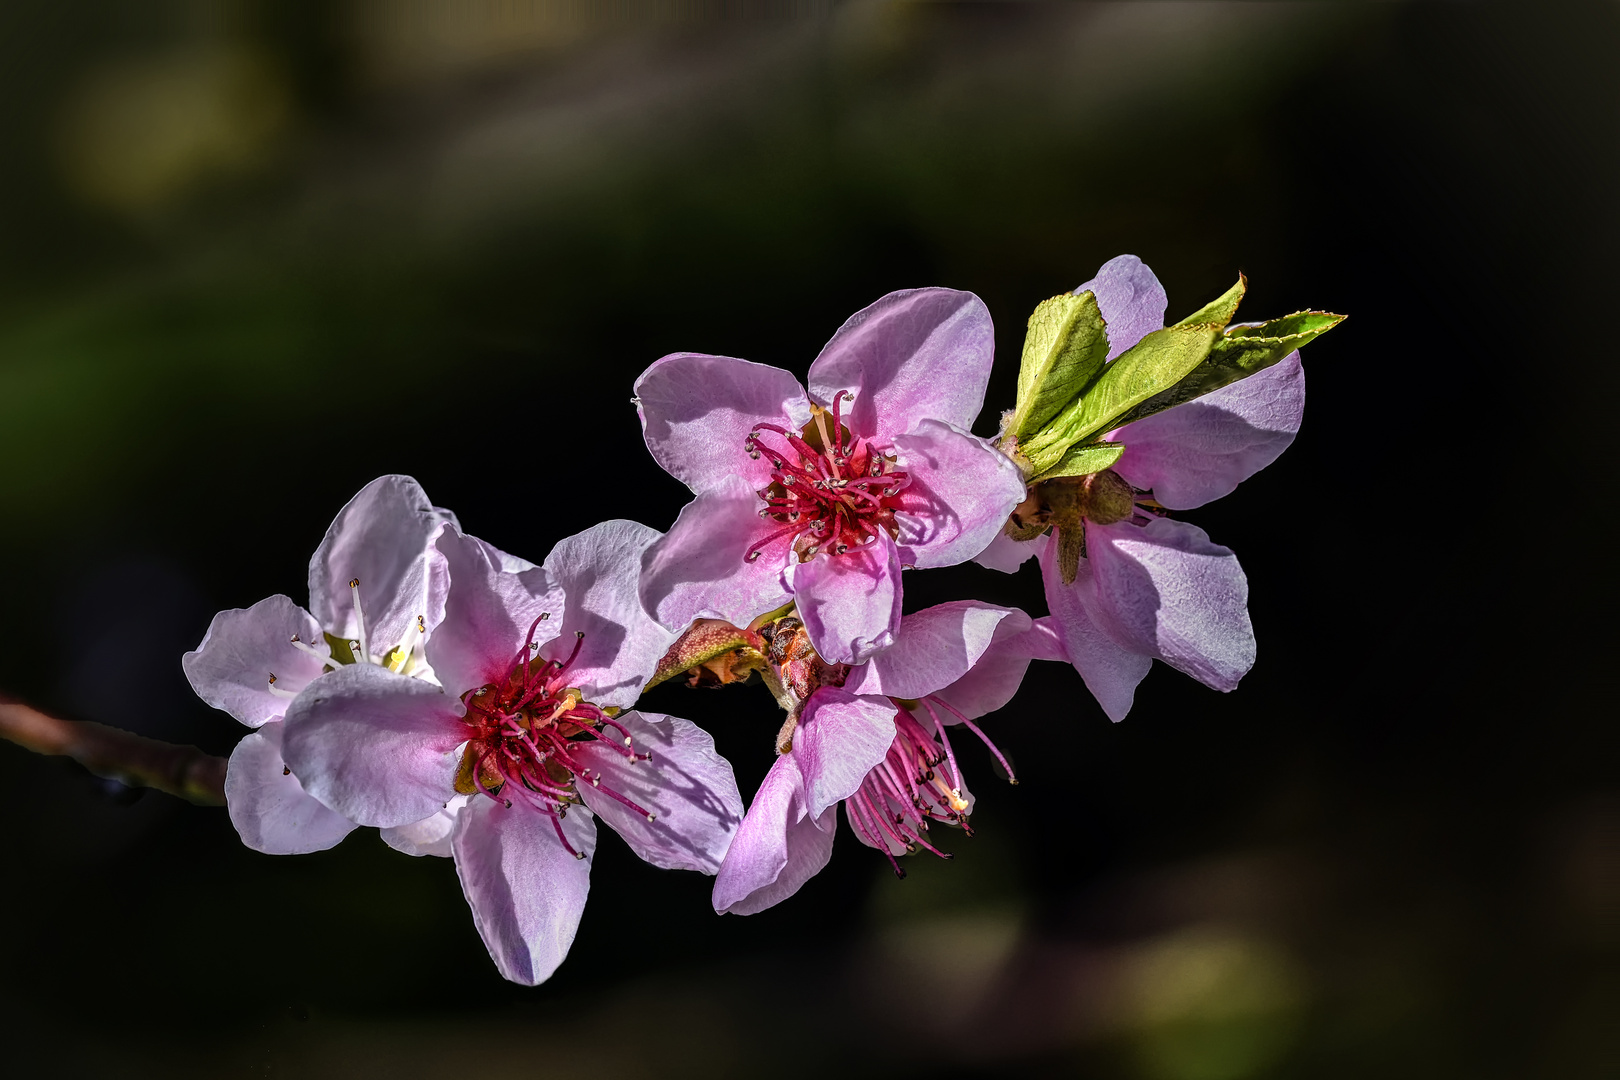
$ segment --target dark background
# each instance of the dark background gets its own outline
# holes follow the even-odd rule
[[[999,361],[980,431],[1008,404],[1027,312],[1125,250],[1157,270],[1178,318],[1248,273],[1250,319],[1320,306],[1352,318],[1306,352],[1310,408],[1295,447],[1228,499],[1186,515],[1244,559],[1261,658],[1238,692],[1221,696],[1157,665],[1126,722],[1111,726],[1071,670],[1041,664],[988,729],[1019,765],[1021,785],[999,784],[979,749],[964,751],[980,800],[974,837],[946,836],[955,862],[913,857],[906,882],[844,832],[830,868],[782,907],[748,919],[712,915],[706,878],[654,871],[605,838],[580,936],[559,975],[533,991],[501,983],[477,939],[449,862],[390,853],[368,830],[319,855],[274,859],[242,848],[224,813],[94,780],[74,765],[0,744],[7,837],[0,901],[0,1061],[69,1076],[830,1075],[1019,1075],[1196,1080],[1615,1076],[1620,829],[1613,732],[1608,411],[1616,386],[1611,310],[1620,219],[1620,9],[1611,6],[927,5],[519,2],[110,4],[12,0],[0,13],[0,689],[52,710],[226,753],[242,730],[192,697],[178,665],[217,611],[282,591],[303,601],[306,561],[338,507],[375,474],[407,471],[473,532],[538,562],[556,539],[611,516],[668,526],[686,495],[646,457],[629,397],[634,375],[666,351],[710,351],[803,369],[845,316],[891,289],[936,284],[976,291],[997,319]],[[708,725],[751,792],[779,721],[764,690],[668,687],[647,702]],[[908,608],[969,595],[1043,610],[1038,577],[962,568],[907,576]]]

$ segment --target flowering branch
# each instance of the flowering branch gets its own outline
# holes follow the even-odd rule
[[[53,717],[20,703],[0,699],[0,737],[40,754],[71,757],[94,774],[129,784],[157,789],[201,805],[224,805],[225,760],[190,746],[175,745],[97,723],[65,720]]]

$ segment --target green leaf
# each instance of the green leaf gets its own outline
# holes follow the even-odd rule
[[[1174,386],[1207,357],[1221,330],[1217,326],[1179,324],[1150,333],[1108,365],[1089,390],[1068,406],[1028,440],[1019,443],[1018,451],[1031,462],[1032,475],[1038,475],[1056,466],[1070,448],[1117,424],[1115,419],[1150,398]]]
[[[1229,328],[1226,336],[1230,338],[1258,338],[1271,340],[1299,337],[1301,345],[1311,340],[1342,322],[1345,316],[1324,312],[1307,310],[1299,312],[1260,324],[1241,325]]]
[[[1246,292],[1246,277],[1240,273],[1238,281],[1233,287],[1209,304],[1183,319],[1176,326],[1196,325],[1212,325],[1223,328],[1229,324]]]
[[[1102,368],[1108,349],[1105,326],[1094,295],[1088,291],[1078,295],[1064,294],[1041,302],[1029,319],[1017,387],[1017,406],[1006,430],[1018,439],[1035,432],[1084,390]]]
[[[1125,443],[1095,442],[1071,447],[1056,464],[1031,480],[1031,484],[1060,477],[1079,476],[1100,472],[1112,466],[1126,450]]]
[[[1345,316],[1315,311],[1303,311],[1258,325],[1232,327],[1215,343],[1208,358],[1176,385],[1138,404],[1119,419],[1119,426],[1188,402],[1229,385],[1269,367],[1342,322]]]

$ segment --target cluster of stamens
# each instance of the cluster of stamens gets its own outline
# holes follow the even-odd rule
[[[584,635],[579,633],[567,661],[540,658],[534,636],[538,624],[550,616],[543,614],[532,623],[523,649],[519,652],[504,679],[462,693],[470,735],[456,779],[456,791],[466,795],[483,794],[509,807],[519,800],[549,816],[563,847],[577,858],[585,858],[566,839],[560,824],[570,806],[582,804],[576,783],[585,782],[652,822],[657,816],[603,784],[600,769],[594,775],[579,751],[597,743],[619,754],[632,764],[649,760],[651,755],[634,752],[628,730],[604,709],[584,700],[580,691],[568,685],[567,675],[578,659]]]
[[[869,772],[857,792],[844,802],[851,827],[870,845],[884,852],[897,876],[906,877],[895,856],[925,849],[946,860],[953,857],[930,843],[926,836],[932,821],[956,827],[971,835],[969,816],[972,804],[939,711],[949,712],[983,741],[1005,770],[1010,783],[1017,783],[1007,759],[972,721],[935,696],[916,702],[897,701],[896,736],[884,761]],[[925,715],[932,733],[917,714]]]
[[[382,654],[372,655],[359,589],[359,578],[349,581],[358,637],[345,641],[326,633],[329,646],[346,645],[352,659],[347,661],[329,651],[323,652],[296,634],[291,636],[290,642],[294,648],[318,659],[327,668],[335,670],[347,663],[367,663],[388,668],[393,672],[409,674],[415,666],[415,652],[426,634],[425,617],[418,614],[415,624],[408,627],[400,641]],[[270,672],[268,679],[268,689],[273,696],[291,699],[297,694],[277,686],[277,676]]]
[[[744,442],[745,448],[756,461],[764,453],[770,461],[772,482],[758,493],[765,503],[759,514],[781,526],[754,545],[744,558],[751,562],[759,558],[764,548],[782,537],[793,536],[793,548],[802,563],[821,553],[840,555],[873,543],[883,531],[897,537],[896,498],[910,483],[909,475],[895,467],[896,461],[844,428],[841,402],[851,394],[841,390],[833,399],[830,431],[827,410],[813,405],[813,419],[798,433],[773,424],[759,424]],[[762,444],[762,432],[771,432],[787,444],[784,450]]]

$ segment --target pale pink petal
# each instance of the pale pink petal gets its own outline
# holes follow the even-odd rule
[[[829,862],[835,836],[837,815],[836,807],[816,819],[805,812],[802,779],[792,753],[778,757],[762,783],[733,840],[716,877],[712,902],[716,912],[745,915],[760,912],[793,895]]]
[[[1029,615],[1015,609],[1007,617],[996,624],[992,642],[965,674],[933,695],[951,707],[940,712],[940,719],[948,724],[955,721],[955,715],[951,711],[971,719],[996,711],[1012,699],[1022,682],[1030,660],[1064,658],[1052,631],[1035,629]]]
[[[1041,567],[1051,622],[1048,627],[1056,630],[1066,658],[1071,662],[1108,717],[1115,722],[1124,719],[1132,706],[1136,687],[1148,673],[1154,653],[1118,642],[1100,626],[1094,613],[1100,606],[1093,567],[1089,560],[1082,560],[1074,583],[1063,585],[1056,564],[1056,544],[1049,544],[1041,553]]]
[[[770,527],[757,513],[764,504],[744,479],[733,475],[687,504],[668,533],[644,552],[640,596],[645,610],[664,627],[680,631],[698,617],[716,617],[744,627],[757,616],[786,604],[791,596],[783,577],[793,538],[784,536],[766,546],[759,558],[750,562],[745,558],[752,547],[770,533]]]
[[[1171,509],[1190,509],[1229,494],[1244,480],[1273,462],[1291,443],[1299,429],[1303,413],[1305,390],[1304,372],[1297,350],[1275,365],[1203,397],[1125,426],[1108,438],[1125,442],[1127,449],[1113,468],[1135,487],[1151,491],[1158,502]]]
[[[455,795],[454,780],[459,759],[456,750],[467,738],[460,702],[439,687],[368,664],[355,664],[327,675],[290,703],[284,727],[282,754],[308,793],[357,824],[390,827],[416,822],[437,812]]]
[[[443,623],[426,645],[426,656],[440,682],[453,695],[503,680],[523,653],[532,627],[534,642],[543,644],[557,635],[564,607],[563,593],[540,567],[516,573],[504,569],[500,552],[484,542],[454,529],[446,529],[436,543],[444,555],[453,585],[446,602]]]
[[[344,640],[356,639],[360,628],[355,616],[353,594],[357,590],[363,607],[368,648],[374,656],[381,656],[403,641],[414,641],[419,615],[430,630],[442,616],[447,580],[441,558],[432,543],[445,524],[456,525],[453,513],[434,507],[421,487],[411,477],[387,474],[369,483],[340,511],[312,559],[309,571],[310,609],[323,629]],[[360,581],[352,591],[350,581]]]
[[[357,826],[305,792],[297,777],[288,773],[281,753],[282,723],[268,723],[241,740],[230,756],[224,789],[229,816],[246,846],[268,854],[301,854],[332,848]]]
[[[568,673],[569,685],[583,690],[590,701],[600,706],[628,707],[633,704],[675,636],[656,622],[644,610],[638,595],[643,554],[662,534],[631,520],[606,521],[557,543],[543,563],[548,580],[563,591],[564,609],[551,618],[559,623],[557,636],[542,653],[552,659],[566,660],[577,643],[580,651]]]
[[[498,550],[486,542],[480,541],[489,553],[494,564],[504,571],[509,573],[518,574],[535,569],[537,565],[523,558]]]
[[[985,441],[935,421],[922,421],[912,432],[893,439],[899,465],[912,479],[899,496],[903,508],[897,512],[902,563],[920,568],[942,567],[968,561],[985,549],[1004,526],[1010,514],[1025,497],[1025,484],[1017,465]]]
[[[646,444],[658,464],[697,493],[708,491],[730,477],[741,477],[755,490],[770,482],[769,460],[751,458],[744,443],[760,422],[770,422],[795,433],[811,418],[805,392],[795,377],[785,370],[728,357],[681,353],[660,358],[639,377],[634,390]]]
[[[1073,290],[1076,294],[1086,291],[1093,292],[1106,325],[1110,347],[1108,355],[1110,361],[1142,339],[1146,334],[1163,328],[1167,302],[1166,293],[1151,270],[1134,255],[1121,255],[1104,264],[1093,279]]]
[[[451,840],[457,816],[469,801],[469,797],[459,795],[449,801],[446,807],[418,822],[379,830],[379,835],[389,847],[413,857],[432,856],[448,858],[453,854]]]
[[[1006,573],[1014,573],[1030,558],[1038,554],[1039,549],[1036,541],[1016,541],[1007,536],[1004,531],[998,530],[995,537],[972,561],[987,568]]]
[[[851,416],[850,428],[855,434],[886,441],[911,430],[923,419],[941,420],[963,430],[970,430],[981,409],[993,359],[994,343],[991,316],[982,301],[971,293],[937,287],[890,293],[849,318],[823,349],[808,371],[811,400],[829,407],[840,389],[854,393],[853,409],[847,398],[842,405]]]
[[[898,550],[885,533],[870,545],[841,554],[820,554],[794,567],[792,579],[794,601],[806,631],[819,656],[830,663],[860,664],[892,643],[901,617],[901,571]]]
[[[632,764],[613,746],[597,743],[582,748],[577,755],[590,766],[592,783],[581,778],[577,786],[588,807],[623,838],[641,859],[661,868],[694,870],[715,875],[743,816],[742,801],[730,763],[716,751],[711,735],[684,719],[634,711],[621,714],[616,721],[629,729],[635,753],[652,755],[650,760]],[[610,796],[614,791],[655,816],[651,821]],[[610,727],[603,733],[617,740],[617,731]]]
[[[1087,552],[1095,584],[1094,618],[1099,616],[1107,633],[1125,647],[1154,656],[1216,690],[1231,691],[1255,661],[1255,641],[1247,609],[1247,580],[1233,552],[1212,542],[1200,528],[1163,517],[1141,527],[1125,523],[1108,526],[1088,525]],[[1068,637],[1072,658],[1076,641]]]
[[[945,688],[965,676],[992,645],[1004,621],[1018,632],[1028,628],[1028,617],[1016,610],[970,600],[945,603],[903,616],[893,645],[877,654],[865,664],[851,669],[843,689],[855,695],[876,695],[915,700]]]
[[[868,773],[885,758],[895,738],[895,705],[885,697],[857,696],[837,687],[823,687],[815,691],[805,706],[792,740],[794,756],[804,780],[806,812],[817,818],[828,808],[855,793]]]
[[[269,678],[274,675],[276,688],[296,694],[326,669],[321,660],[297,649],[289,640],[295,635],[325,656],[329,651],[313,618],[286,596],[278,595],[265,598],[247,609],[232,609],[217,613],[197,650],[184,654],[181,666],[196,693],[210,705],[224,711],[251,728],[281,717],[290,699],[271,693]]]
[[[562,823],[570,845],[588,858],[578,859],[563,846],[549,817],[519,801],[509,808],[491,799],[477,798],[458,815],[452,842],[457,872],[477,928],[500,974],[509,981],[532,986],[547,980],[565,958],[575,936],[589,890],[589,856],[595,845],[595,827],[588,812],[575,807]]]
[[[1034,619],[1022,646],[1029,654],[1031,659],[1069,663],[1070,661],[1067,649],[1063,642],[1060,629],[1052,615]]]

